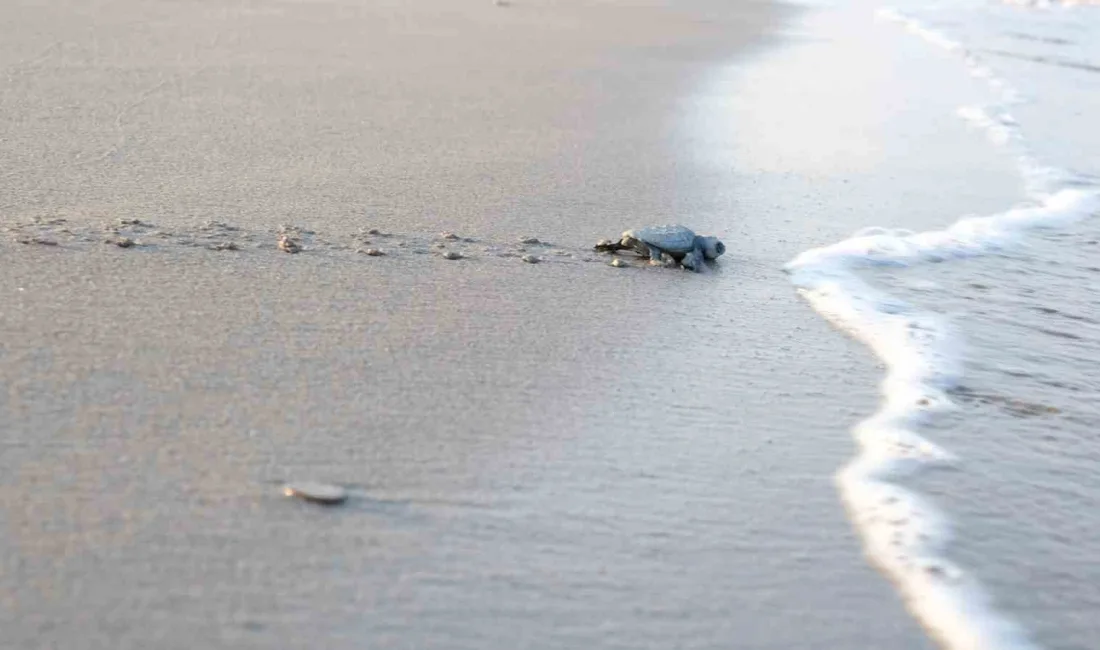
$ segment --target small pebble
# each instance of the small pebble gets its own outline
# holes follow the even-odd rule
[[[118,224],[124,226],[150,226],[152,225],[144,222],[139,219],[133,218],[134,219],[126,218],[118,218]]]
[[[614,258],[610,263],[611,266],[616,267],[623,267],[627,265],[619,258]]]
[[[538,238],[534,237],[529,237],[521,239],[519,243],[527,245],[539,245],[544,244]]]
[[[233,242],[220,242],[209,246],[210,250],[221,251],[227,250],[228,251],[235,251],[239,250],[239,246]]]
[[[449,260],[458,260],[463,258],[462,254],[456,251],[447,251],[441,254],[443,258]]]
[[[531,264],[536,264],[540,262],[540,258],[534,255],[529,254],[524,256],[520,259],[525,262]]]
[[[441,238],[446,240],[455,241],[459,239],[457,235],[451,232],[444,232],[440,234]]]
[[[369,256],[383,256],[386,254],[382,250],[375,248],[368,248],[361,252]]]
[[[283,251],[292,254],[297,253],[302,249],[296,241],[285,234],[279,236],[278,244],[278,248]]]
[[[118,238],[107,239],[105,243],[113,244],[121,248],[128,248],[134,246],[135,244],[134,240],[128,237],[116,237]]]
[[[335,505],[345,502],[348,497],[347,490],[339,486],[312,482],[298,482],[285,485],[283,489],[284,495],[324,505]]]
[[[370,235],[382,235],[382,233],[379,229],[375,228],[370,229],[365,232]]]

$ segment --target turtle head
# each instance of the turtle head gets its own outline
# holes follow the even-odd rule
[[[640,240],[636,236],[634,230],[628,230],[623,233],[621,237],[620,244],[621,247],[627,249],[637,249],[641,244]]]
[[[713,260],[724,254],[726,247],[718,238],[711,236],[700,236],[698,240],[706,259]]]

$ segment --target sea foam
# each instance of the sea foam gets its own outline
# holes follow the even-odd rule
[[[954,455],[921,436],[923,425],[938,412],[955,408],[950,395],[962,372],[961,341],[945,317],[919,309],[872,286],[857,274],[862,267],[905,266],[983,255],[1013,246],[1030,230],[1062,226],[1100,212],[1100,187],[1063,170],[1041,164],[1029,149],[1011,108],[1024,100],[1016,90],[959,41],[895,10],[885,9],[878,17],[898,24],[925,41],[958,56],[972,76],[987,83],[997,101],[985,106],[962,107],[958,114],[1015,157],[1029,201],[994,215],[964,217],[942,230],[923,232],[868,228],[837,244],[805,251],[784,267],[801,294],[824,318],[870,347],[887,367],[879,409],[853,429],[860,453],[836,475],[840,494],[862,538],[868,557],[894,581],[911,611],[944,646],[957,649],[1012,650],[1037,647],[1020,624],[999,612],[981,584],[944,555],[951,533],[946,516],[927,499],[897,482],[911,473],[954,463]]]

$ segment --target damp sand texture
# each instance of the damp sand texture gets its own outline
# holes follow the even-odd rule
[[[849,446],[844,419],[873,403],[874,374],[857,372],[867,353],[837,337],[794,296],[779,267],[813,242],[779,232],[767,219],[728,221],[728,214],[766,214],[767,205],[716,205],[714,187],[729,180],[696,167],[675,125],[700,74],[761,49],[783,11],[766,3],[492,2],[343,3],[51,2],[0,6],[0,222],[0,381],[0,513],[0,628],[11,647],[150,648],[622,648],[926,647],[896,597],[864,562],[830,483]],[[633,227],[679,219],[722,237],[731,249],[708,274],[583,262],[593,243]],[[352,496],[332,508],[285,497],[283,487],[299,480],[342,486]],[[823,409],[831,409],[836,428],[821,427]]]

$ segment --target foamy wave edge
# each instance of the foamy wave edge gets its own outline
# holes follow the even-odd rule
[[[949,394],[961,374],[960,342],[945,318],[920,310],[865,283],[855,272],[870,266],[903,266],[983,255],[1010,247],[1030,230],[1063,226],[1100,212],[1100,188],[1060,169],[1042,166],[1030,152],[1008,107],[1023,101],[1017,92],[956,40],[894,10],[883,9],[878,17],[901,25],[925,41],[960,55],[972,76],[985,80],[1002,101],[988,106],[960,108],[960,116],[986,132],[990,139],[1014,152],[1031,202],[990,216],[966,216],[945,229],[919,233],[871,228],[833,245],[806,251],[784,266],[801,295],[829,322],[869,346],[887,367],[879,409],[852,430],[860,448],[856,457],[836,474],[839,492],[863,541],[867,557],[896,583],[911,612],[945,647],[972,650],[1018,650],[1038,648],[1019,624],[999,612],[981,584],[943,554],[952,532],[944,514],[927,499],[895,482],[919,470],[953,463],[955,456],[919,435],[922,427],[936,413],[955,408]]]

